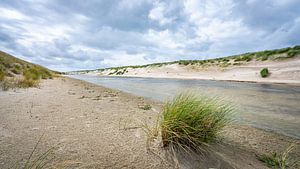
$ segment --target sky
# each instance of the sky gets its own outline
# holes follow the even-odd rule
[[[136,65],[177,60],[198,59],[205,59],[219,57],[248,52],[292,46],[300,44],[300,0],[294,0],[86,0],[0,0],[0,50],[11,54],[25,60],[42,65],[54,70],[65,71],[101,68],[128,65]]]

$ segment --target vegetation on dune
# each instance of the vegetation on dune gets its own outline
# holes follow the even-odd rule
[[[52,78],[52,76],[51,72],[45,69],[42,69],[38,67],[31,67],[33,68],[26,69],[23,73],[23,74],[26,80],[27,79],[37,80],[42,79],[47,79]]]
[[[273,61],[283,60],[291,58],[298,56],[300,56],[300,46],[293,46],[295,47],[290,47],[278,49],[261,51],[257,52],[247,53],[236,55],[219,58],[204,60],[181,60],[169,62],[159,63],[148,64],[144,65],[124,66],[115,67],[107,68],[97,69],[98,72],[102,72],[106,70],[116,70],[108,74],[111,75],[122,75],[129,71],[128,70],[129,68],[134,69],[143,68],[160,67],[165,65],[169,65],[176,64],[186,66],[190,65],[201,66],[215,66],[226,67],[230,65],[234,65],[236,66],[240,65],[245,64],[251,61],[260,61],[275,60]],[[81,72],[87,73],[95,70],[87,70],[83,71],[79,71],[69,72],[72,73],[83,73]]]
[[[0,82],[4,80],[5,76],[4,72],[1,70],[0,71]]]
[[[7,78],[9,79],[4,79],[1,83],[0,81],[0,86],[2,89],[2,90],[6,91],[10,89],[20,88],[37,87],[39,86],[39,81],[37,80],[28,79],[24,78]]]
[[[268,77],[270,73],[269,72],[268,68],[263,68],[260,72],[261,77],[266,78],[264,77]]]
[[[196,148],[199,146],[216,141],[217,137],[224,127],[231,123],[231,118],[232,108],[227,104],[222,103],[217,100],[203,97],[196,96],[192,94],[180,94],[173,99],[173,100],[166,103],[163,108],[162,113],[162,117],[160,121],[160,125],[163,144],[165,146],[171,145],[170,144],[185,148]]]
[[[3,90],[7,90],[11,88],[18,88],[37,87],[39,84],[40,79],[52,79],[54,75],[58,73],[59,72],[54,72],[47,69],[39,65],[33,64],[17,58],[6,53],[0,51],[0,86]]]

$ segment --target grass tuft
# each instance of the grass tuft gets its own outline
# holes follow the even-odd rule
[[[268,77],[270,73],[269,72],[268,68],[263,68],[260,72],[261,77],[266,78],[264,77]]]
[[[189,148],[196,148],[201,145],[202,145],[216,141],[217,137],[224,127],[231,123],[231,115],[233,109],[227,104],[222,103],[216,99],[212,99],[193,95],[194,94],[180,94],[176,96],[173,100],[166,103],[163,108],[162,115],[163,116],[160,122],[161,131],[163,146],[165,147],[171,144]]]
[[[145,104],[147,105],[140,106],[139,108],[145,110],[149,110],[153,107],[149,104]]]

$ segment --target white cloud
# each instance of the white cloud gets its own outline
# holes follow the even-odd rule
[[[150,29],[145,35],[145,39],[146,39],[154,44],[158,44],[156,45],[162,48],[175,49],[182,47],[184,47],[184,44],[180,43],[181,38],[179,36],[181,35],[175,35],[171,33],[168,29],[163,31],[157,31]]]
[[[147,62],[144,58],[145,54],[139,53],[141,54],[128,54],[124,51],[117,51],[113,52],[109,52],[109,57],[105,58],[101,63],[101,64],[106,65],[116,66],[129,65],[135,65],[146,64]]]
[[[150,10],[148,17],[153,20],[156,21],[158,21],[160,25],[164,25],[172,23],[172,22],[174,19],[175,18],[167,17],[166,18],[165,13],[167,9],[167,4],[166,4],[163,2],[157,2],[154,4],[154,8]]]
[[[6,19],[19,20],[28,20],[31,18],[29,17],[17,10],[13,9],[4,8],[0,7],[0,18]]]

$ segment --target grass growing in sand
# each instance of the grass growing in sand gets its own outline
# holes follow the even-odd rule
[[[264,78],[269,76],[269,72],[268,68],[263,68],[260,72],[261,77],[263,77]]]
[[[34,159],[34,155],[36,152],[37,148],[40,143],[43,136],[41,136],[33,149],[30,154],[28,158],[25,163],[26,164],[15,164],[17,165],[12,168],[19,169],[17,168],[24,169],[39,169],[48,168],[50,167],[46,165],[48,165],[54,160],[55,156],[53,155],[54,151],[57,147],[52,147],[47,150],[44,152],[40,154],[38,154]]]
[[[39,86],[39,81],[37,80],[28,79],[24,78],[5,78],[4,80],[0,82],[0,86],[3,91],[6,91],[10,89],[20,88],[37,87]]]
[[[160,121],[160,125],[163,145],[164,147],[170,145],[177,145],[181,147],[196,148],[204,144],[209,143],[216,141],[218,135],[222,130],[226,126],[231,122],[230,116],[233,109],[227,104],[222,103],[217,100],[203,97],[196,96],[192,94],[178,94],[173,100],[166,103],[163,108],[162,113],[162,117]]]
[[[293,161],[289,158],[289,154],[295,147],[295,145],[293,144],[289,146],[284,152],[278,153],[275,152],[270,155],[263,155],[259,156],[259,160],[263,162],[268,166],[277,169],[295,168],[299,167],[299,161]]]
[[[149,110],[153,107],[149,104],[145,104],[147,105],[140,106],[139,108],[145,110]]]
[[[59,73],[60,72],[55,72],[48,69],[39,65],[30,63],[23,60],[17,58],[6,53],[0,51],[0,88],[3,90],[7,90],[17,88],[21,88],[36,87],[39,85],[40,79],[52,79],[54,75]]]

